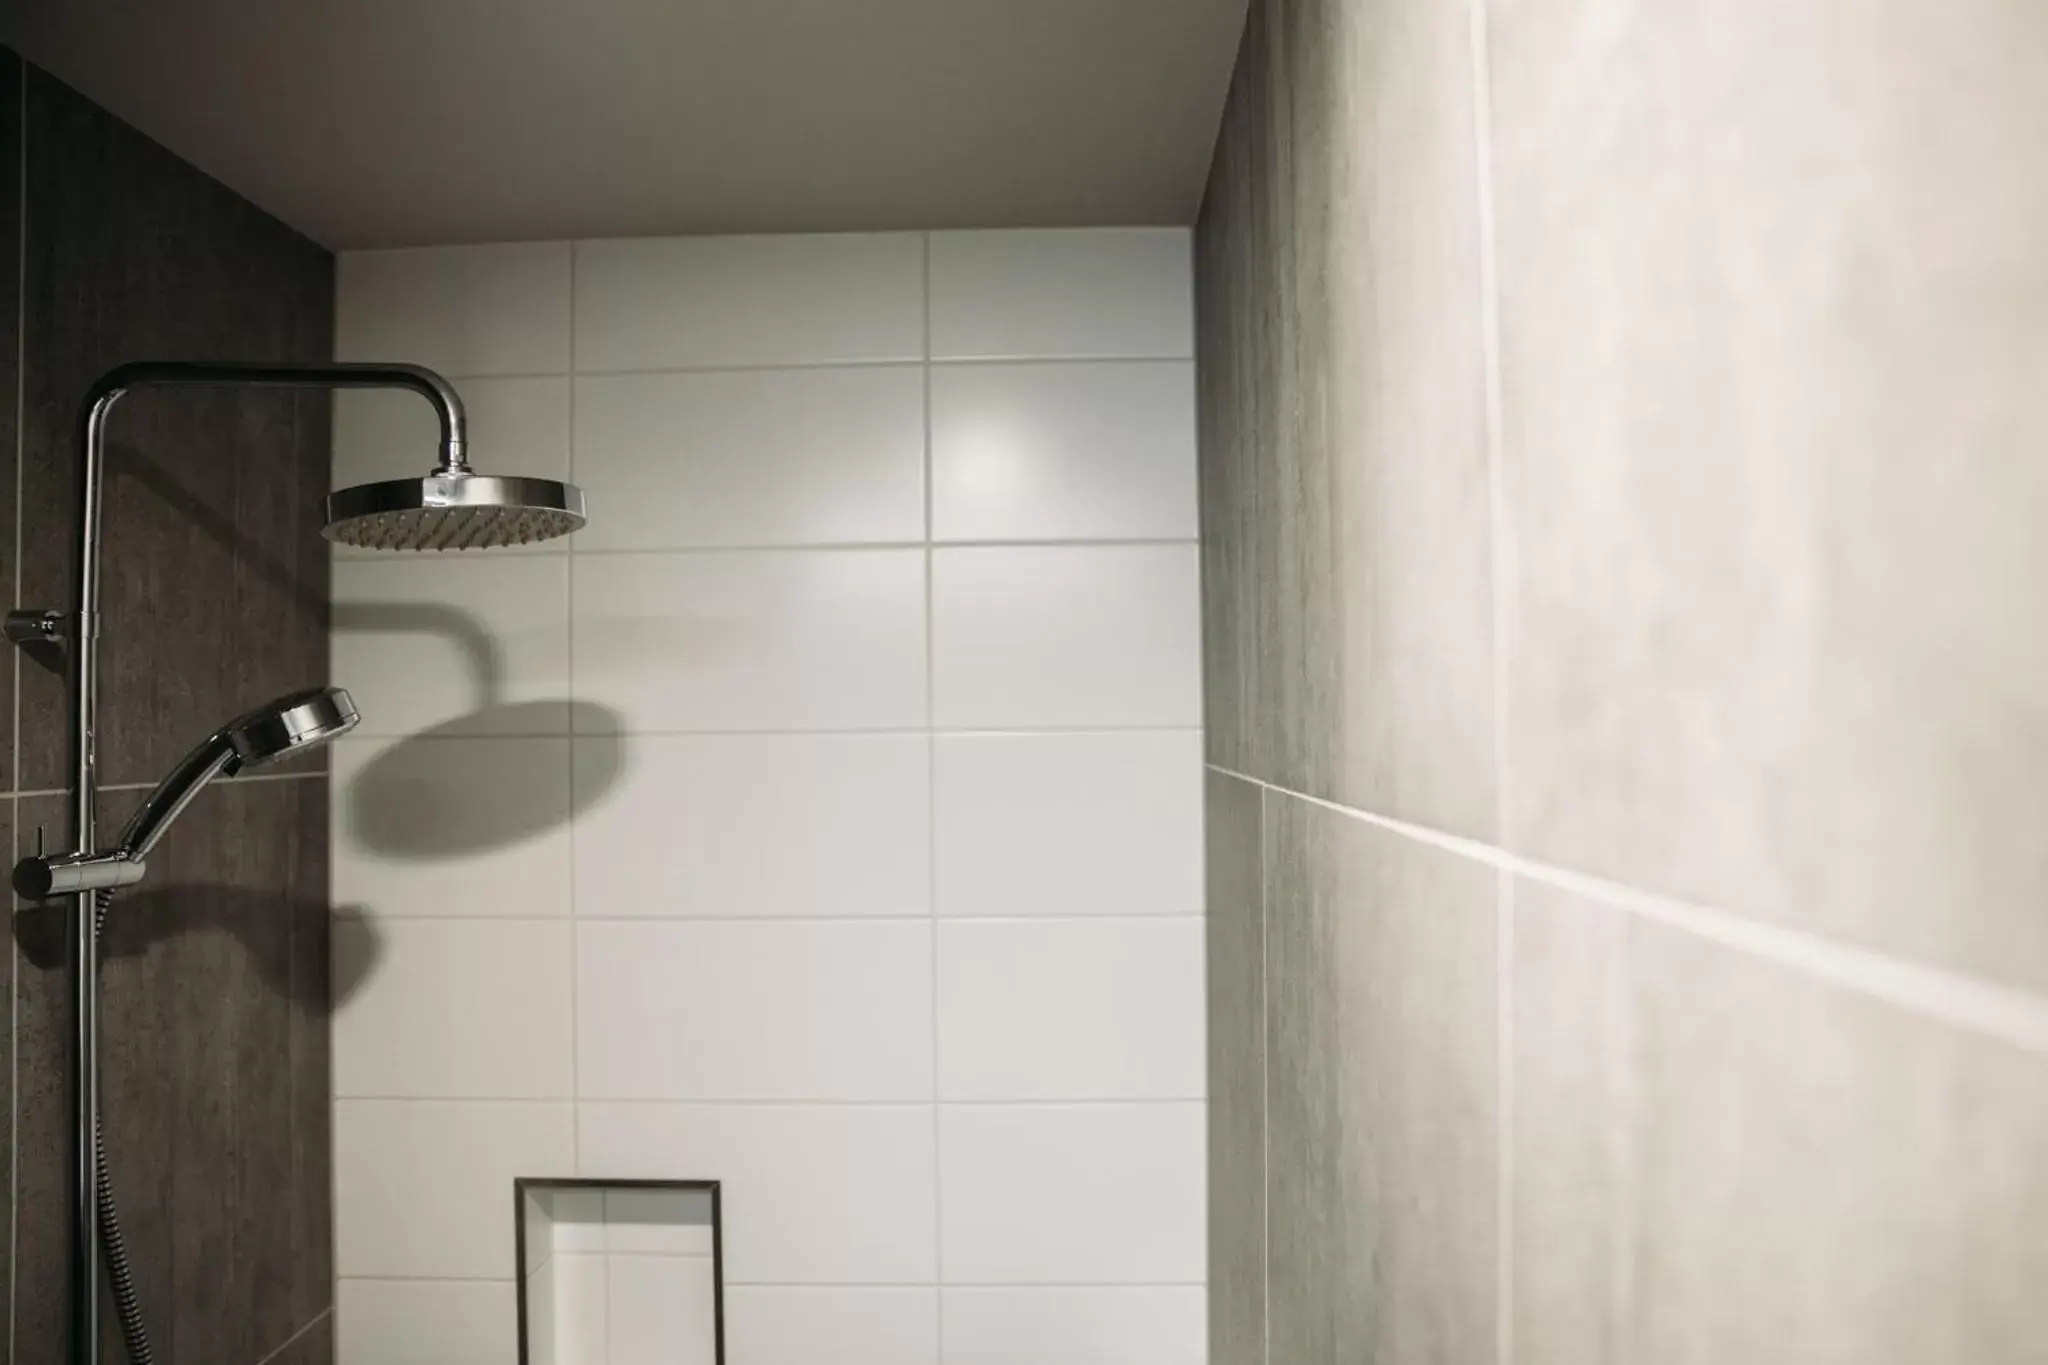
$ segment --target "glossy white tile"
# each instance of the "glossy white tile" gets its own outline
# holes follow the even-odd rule
[[[558,1299],[555,1267],[551,1264],[528,1272],[525,1281],[525,1320],[522,1329],[527,1358],[524,1365],[559,1365],[563,1358],[557,1348],[558,1326]]]
[[[727,1282],[886,1284],[931,1282],[936,1274],[934,1122],[930,1105],[702,1105],[584,1102],[578,1106],[579,1173],[590,1177],[717,1178],[724,1182]]]
[[[334,744],[331,769],[332,899],[336,909],[375,919],[416,916],[567,916],[570,911],[570,742],[567,738],[349,739]]]
[[[1197,1284],[1204,1278],[1204,1118],[1201,1104],[948,1107],[941,1108],[944,1276],[946,1284],[1070,1285],[1106,1283]]]
[[[1198,562],[1192,545],[953,548],[933,552],[932,606],[934,715],[941,728],[1101,726],[1197,726],[1200,722]]]
[[[705,1256],[646,1256],[617,1254],[606,1257],[608,1304],[608,1365],[716,1365],[716,1287],[711,1257]]]
[[[603,1252],[608,1246],[604,1191],[594,1188],[562,1188],[549,1191],[554,1252],[566,1254]]]
[[[660,1189],[613,1189],[604,1191],[605,1245],[613,1253],[710,1256],[714,1252],[712,1197],[708,1191]]]
[[[854,729],[920,725],[925,716],[924,555],[917,550],[823,551],[579,556],[575,578],[575,673],[579,702],[615,713],[615,723],[628,731]]]
[[[950,1288],[944,1291],[945,1359],[948,1365],[1122,1365],[1205,1365],[1207,1350],[1204,1291],[1198,1287],[1119,1287],[1095,1288]]]
[[[574,1088],[571,1028],[570,924],[563,920],[392,919],[336,918],[333,929],[333,960],[339,985],[332,1029],[334,1093],[338,1096],[450,1098],[571,1098]]]
[[[738,1100],[917,1100],[931,1097],[931,926],[920,922],[586,923],[577,925],[577,1066],[580,1095],[592,1098]]]
[[[577,1253],[560,1257],[552,1269],[555,1321],[553,1347],[559,1365],[607,1365],[610,1358],[608,1265],[603,1255]]]
[[[1149,732],[1012,735],[941,735],[934,739],[933,811],[936,901],[941,916],[994,916],[1199,914],[1202,910],[1202,742],[1199,730]]]
[[[813,1286],[794,1287],[729,1285],[726,1292],[729,1352],[733,1361],[757,1365],[816,1365],[825,1360],[837,1365],[939,1365],[938,1291],[934,1288],[852,1288]]]
[[[709,735],[635,737],[622,746],[609,737],[577,740],[576,899],[580,914],[612,917],[899,916],[924,914],[929,904],[929,740],[923,735]]]
[[[392,361],[426,365],[452,377],[567,373],[570,353],[570,246],[557,242],[344,252],[336,260],[336,359],[352,361]]]
[[[340,1099],[334,1105],[335,1245],[337,1273],[343,1276],[420,1277],[503,1277],[509,1290],[514,1268],[512,1181],[518,1176],[567,1172],[575,1163],[574,1123],[570,1103]]]
[[[1195,916],[1150,919],[946,922],[938,927],[939,1086],[944,1100],[1200,1099],[1204,1090],[1203,923]]]
[[[336,1359],[339,1365],[503,1365],[517,1358],[517,1318],[515,1286],[510,1279],[477,1281],[361,1279],[342,1277],[336,1285]]]
[[[931,342],[933,357],[986,359],[1119,357],[1186,358],[1194,354],[1190,232],[1183,228],[1114,228],[1110,229],[941,232],[930,237]]]
[[[1197,533],[1194,368],[1192,361],[936,366],[931,375],[933,534],[939,540],[1141,539],[1194,538]]]
[[[588,376],[576,380],[575,478],[602,511],[576,539],[577,548],[613,550],[908,541],[922,540],[924,520],[924,373],[918,365]]]
[[[575,361],[581,371],[787,365],[844,361],[915,360],[923,354],[922,242],[916,234],[845,234],[831,235],[686,237],[587,241],[576,244]]]
[[[566,556],[471,557],[416,555],[397,560],[340,560],[333,567],[332,677],[350,692],[362,717],[357,737],[407,735],[431,729],[442,734],[564,734],[568,732],[568,566]]]

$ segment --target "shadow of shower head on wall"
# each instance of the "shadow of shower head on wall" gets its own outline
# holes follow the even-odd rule
[[[554,697],[507,701],[507,654],[499,637],[476,615],[446,603],[426,601],[348,602],[334,606],[332,620],[336,634],[439,636],[459,652],[470,684],[471,709],[385,743],[376,755],[337,780],[335,795],[343,813],[345,833],[369,852],[399,861],[432,862],[508,847],[567,824],[572,814],[587,809],[615,786],[624,769],[623,720],[616,711],[595,702]],[[452,742],[481,736],[539,738],[576,736],[575,782],[563,802],[494,797],[464,759],[486,751],[453,747]]]

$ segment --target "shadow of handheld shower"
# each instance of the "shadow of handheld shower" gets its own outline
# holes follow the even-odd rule
[[[331,911],[324,902],[264,890],[194,883],[139,887],[115,896],[101,941],[102,970],[118,976],[121,962],[144,958],[160,945],[207,935],[235,940],[271,990],[308,1014],[324,1014],[350,999],[375,969],[382,947],[375,933],[350,935],[346,957],[339,949],[341,925],[361,922],[352,910]],[[40,970],[59,971],[67,961],[70,906],[61,901],[26,906],[13,915],[15,940],[24,957]],[[336,939],[331,971],[320,969],[326,954],[294,950],[311,936],[328,932],[330,918]]]
[[[599,704],[551,699],[502,705],[455,719],[391,743],[357,770],[337,794],[346,834],[362,848],[395,861],[426,862],[474,855],[521,843],[562,825],[600,800],[617,784],[626,766],[618,715]],[[574,740],[573,778],[565,792],[555,785],[535,789],[529,764],[533,738],[563,733],[564,716]],[[498,744],[475,744],[479,731],[504,738]]]

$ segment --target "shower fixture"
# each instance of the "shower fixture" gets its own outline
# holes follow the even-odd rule
[[[88,391],[80,419],[82,458],[76,541],[76,610],[14,610],[5,617],[5,635],[18,644],[60,644],[66,651],[74,780],[70,853],[27,859],[15,871],[16,890],[31,899],[69,896],[73,901],[69,967],[73,981],[73,1137],[71,1297],[72,1359],[80,1365],[99,1365],[97,1294],[102,1240],[106,1242],[118,1318],[132,1361],[147,1365],[149,1354],[105,1184],[98,1106],[99,925],[114,889],[141,879],[149,849],[208,781],[330,740],[352,728],[358,717],[346,691],[321,687],[279,699],[226,725],[180,763],[143,805],[111,850],[96,848],[98,701],[103,487],[107,422],[123,395],[142,387],[392,389],[413,392],[433,405],[440,424],[439,457],[424,478],[377,481],[329,495],[322,535],[344,545],[377,550],[461,550],[523,544],[567,535],[585,524],[584,497],[574,485],[549,479],[477,475],[467,463],[465,411],[453,387],[437,373],[414,365],[337,363],[285,366],[231,363],[139,362],[112,369]]]
[[[18,895],[31,900],[118,888],[142,880],[149,853],[175,819],[213,778],[238,773],[324,744],[354,728],[360,718],[347,691],[336,687],[322,687],[291,694],[250,712],[224,726],[187,754],[144,800],[111,849],[99,852],[25,858],[14,867],[13,884]]]

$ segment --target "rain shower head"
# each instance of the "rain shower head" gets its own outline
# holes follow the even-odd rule
[[[586,523],[583,494],[574,485],[540,478],[488,476],[441,468],[420,479],[391,480],[350,487],[328,496],[323,534],[330,541],[359,548],[396,551],[457,550],[511,546],[553,539],[581,528]]]

